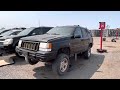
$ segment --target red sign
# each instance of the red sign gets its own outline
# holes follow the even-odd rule
[[[103,30],[104,28],[105,30],[105,22],[99,22],[99,29]]]

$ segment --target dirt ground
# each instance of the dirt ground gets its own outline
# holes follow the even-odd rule
[[[68,72],[68,73],[63,76],[56,76],[52,71],[51,67],[46,67],[45,68],[44,63],[40,62],[39,63],[35,65],[31,65],[27,64],[24,60],[24,58],[22,59],[15,57],[14,55],[10,56],[6,56],[5,58],[13,57],[15,61],[15,64],[11,65],[7,65],[7,66],[0,67],[0,79],[120,79],[120,68],[119,70],[120,64],[120,40],[117,40],[117,42],[111,42],[111,38],[106,38],[106,41],[103,41],[103,49],[106,49],[107,51],[107,53],[97,53],[96,49],[99,49],[100,47],[100,38],[98,37],[94,37],[94,45],[92,49],[92,54],[90,59],[89,60],[85,60],[82,56],[77,58],[79,59],[76,61],[74,61],[74,58],[71,58],[72,62],[72,66]],[[0,58],[4,58],[5,57],[0,57]]]

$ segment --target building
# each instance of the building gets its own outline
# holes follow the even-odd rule
[[[111,37],[116,36],[116,35],[118,31],[118,36],[120,36],[120,29],[107,29],[103,30],[103,37]],[[95,37],[100,37],[100,34],[101,30],[99,29],[93,29],[95,30],[91,30],[89,31],[93,34],[91,35]]]

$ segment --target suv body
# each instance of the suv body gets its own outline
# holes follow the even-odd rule
[[[32,28],[28,28],[22,31],[17,35],[11,36],[5,36],[1,38],[0,39],[1,44],[0,42],[0,48],[3,48],[1,49],[7,52],[14,52],[15,51],[15,47],[16,47],[18,43],[20,38],[29,36],[40,35],[45,33],[51,29],[53,27],[35,27],[37,28],[33,27]],[[6,41],[8,40],[10,41],[6,44],[3,43]],[[16,55],[18,55],[17,52]],[[17,31],[19,31],[18,29]]]
[[[91,49],[93,45],[93,38],[92,38],[88,29],[78,26],[58,26],[60,27],[56,27],[48,31],[46,34],[42,35],[33,36],[29,37],[21,38],[17,47],[16,48],[16,52],[21,53],[23,53],[24,56],[26,61],[30,64],[33,65],[37,63],[39,61],[46,62],[46,64],[47,66],[47,63],[51,63],[54,72],[60,75],[63,75],[66,71],[67,73],[68,67],[69,69],[70,62],[69,58],[75,54],[84,53],[85,58],[89,58],[91,54]],[[60,69],[61,67],[65,67],[64,69]]]

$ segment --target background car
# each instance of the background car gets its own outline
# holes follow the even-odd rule
[[[28,28],[20,32],[19,34],[10,36],[5,36],[0,38],[0,46],[3,51],[4,53],[4,51],[7,52],[14,52],[16,53],[16,55],[20,56],[15,52],[15,49],[15,48],[18,44],[20,38],[29,36],[38,35],[44,34],[52,28],[54,27],[30,27],[32,28]]]
[[[0,37],[11,36],[12,35],[16,35],[22,31],[23,30],[10,30],[6,32],[5,32],[0,35]]]
[[[0,35],[10,30],[12,29],[3,29],[1,30],[0,31]]]

